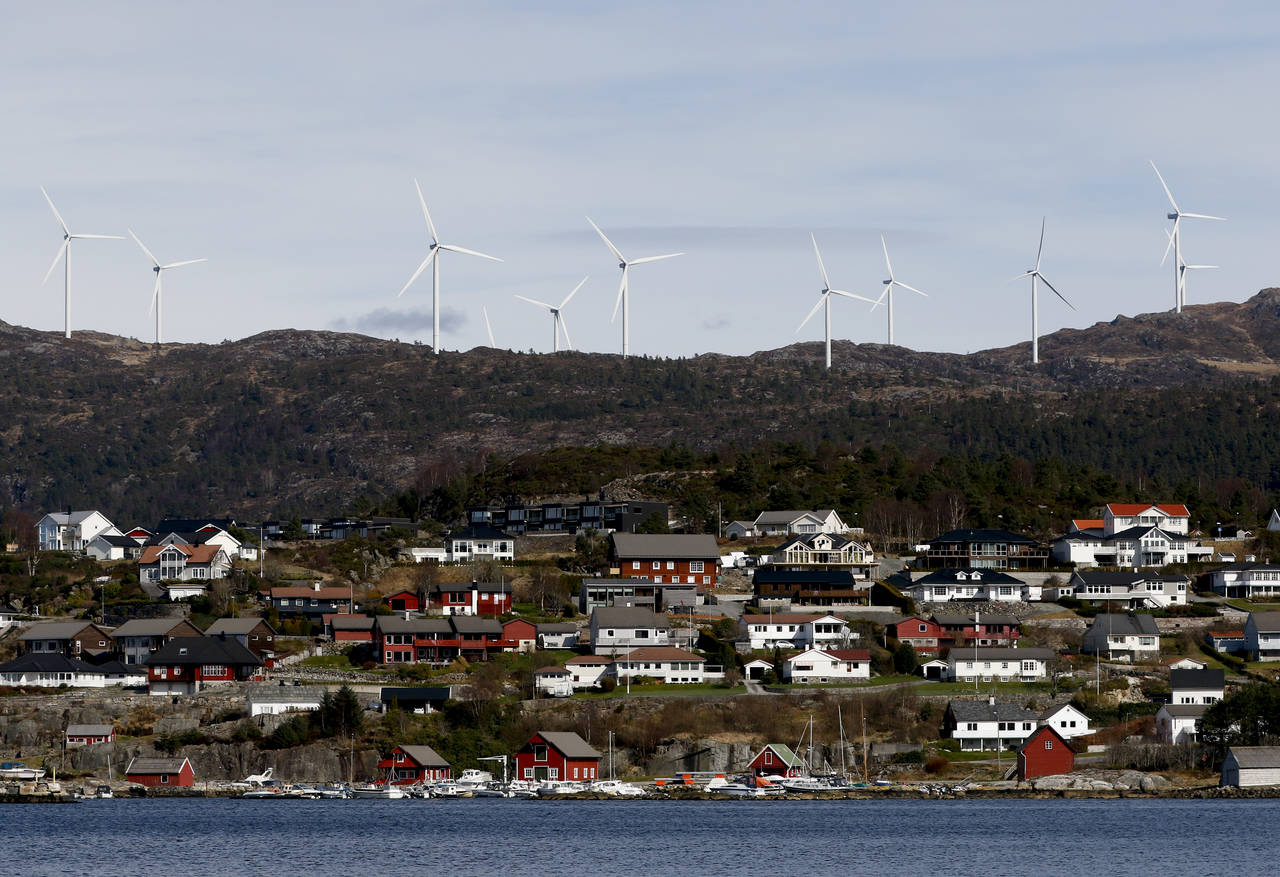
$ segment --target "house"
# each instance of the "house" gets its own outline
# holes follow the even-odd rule
[[[715,537],[710,535],[649,534],[615,533],[611,537],[611,556],[620,575],[650,580],[656,584],[680,583],[713,587],[717,584],[719,552]]]
[[[375,619],[372,636],[374,654],[387,664],[412,663],[446,664],[460,657],[470,661],[486,661],[491,654],[516,650],[516,642],[505,638],[502,624],[495,619],[461,615],[438,618],[380,616]]]
[[[537,627],[535,623],[522,618],[514,618],[502,623],[503,633],[503,638],[514,642],[516,651],[521,653],[534,651],[537,647]]]
[[[512,611],[513,587],[503,582],[479,582],[474,580],[469,583],[440,583],[432,586],[429,601],[441,615],[485,615],[495,616]]]
[[[786,778],[800,776],[806,772],[806,767],[802,759],[789,747],[784,744],[772,743],[764,746],[760,752],[753,756],[748,764],[748,770],[756,776],[780,776]]]
[[[308,586],[279,586],[271,588],[270,599],[272,606],[282,618],[303,618],[319,623],[325,613],[348,614],[353,613],[353,598],[351,588],[339,586],[326,586],[319,582],[315,582]]]
[[[776,649],[806,648],[811,646],[843,648],[859,639],[859,633],[850,629],[847,620],[833,614],[771,613],[739,616],[737,648],[743,652]]]
[[[572,685],[576,689],[590,688],[598,686],[601,680],[609,675],[614,665],[613,659],[607,656],[585,655],[570,659],[565,664],[565,669],[570,673]]]
[[[381,775],[388,777],[393,785],[413,785],[447,780],[451,779],[451,765],[428,745],[399,745],[394,748],[388,758],[378,762],[377,767]]]
[[[242,644],[258,657],[268,669],[273,666],[275,654],[275,641],[278,634],[273,627],[262,618],[249,616],[245,617],[216,619],[204,633],[209,636],[233,638]]]
[[[121,535],[119,531],[105,515],[94,509],[80,511],[56,512],[45,514],[36,524],[39,551],[52,551],[83,552],[92,539],[100,534]]]
[[[923,678],[932,680],[943,681],[946,679],[950,671],[950,666],[947,660],[939,658],[934,658],[923,662],[919,666],[918,670]]]
[[[599,778],[598,771],[601,755],[575,732],[565,732],[539,731],[533,735],[515,755],[516,778],[534,781],[545,780],[592,781]]]
[[[637,648],[670,645],[670,626],[667,620],[646,609],[635,607],[607,607],[594,610],[590,620],[591,650],[596,655],[617,655]]]
[[[1160,707],[1155,718],[1155,734],[1160,742],[1168,744],[1184,744],[1197,742],[1199,738],[1199,723],[1208,707],[1203,704],[1165,704]]]
[[[1048,664],[1056,655],[1052,650],[1035,648],[966,648],[952,648],[948,656],[948,678],[952,681],[973,682],[976,678],[984,682],[1037,681],[1046,677]]]
[[[60,654],[76,658],[104,656],[111,650],[110,635],[106,630],[91,622],[83,621],[51,621],[34,623],[19,635],[18,639],[22,652],[30,654]]]
[[[962,751],[985,751],[1019,747],[1033,734],[1037,721],[1036,713],[1015,704],[998,701],[994,697],[984,700],[953,700],[949,702],[944,717],[944,735],[958,740]]]
[[[230,556],[218,545],[187,545],[174,543],[163,545],[149,545],[144,548],[138,560],[140,581],[152,583],[165,582],[192,582],[200,585],[199,592],[203,592],[203,583],[211,580],[225,578],[231,568]],[[176,595],[171,592],[170,599],[182,599],[184,595]]]
[[[1038,725],[1051,727],[1063,738],[1069,740],[1073,738],[1091,734],[1090,720],[1085,714],[1068,702],[1049,709],[1041,714],[1038,719]]]
[[[1189,534],[1189,511],[1185,505],[1178,504],[1108,503],[1104,510],[1104,532],[1113,533],[1132,527],[1147,526],[1157,526],[1169,532],[1184,535]]]
[[[1280,660],[1280,612],[1252,612],[1245,623],[1245,644],[1243,650],[1255,661],[1273,661]]]
[[[1207,662],[1197,659],[1184,656],[1168,658],[1161,661],[1160,664],[1169,670],[1202,670],[1207,668]]]
[[[1248,652],[1245,630],[1230,630],[1228,631],[1210,631],[1206,638],[1209,646],[1220,653],[1229,654]]]
[[[448,534],[444,539],[447,561],[451,563],[468,563],[479,560],[515,561],[515,541],[512,535],[494,527],[483,524],[473,524]]]
[[[647,677],[659,682],[670,684],[696,684],[704,682],[707,676],[705,659],[684,649],[667,646],[635,648],[615,658],[613,673],[620,681],[633,680],[639,677]]]
[[[64,744],[67,749],[113,742],[115,738],[113,725],[108,724],[69,724],[66,728],[64,734]]]
[[[92,538],[85,547],[85,553],[99,562],[105,562],[129,559],[138,559],[141,555],[143,548],[142,544],[135,539],[125,535],[101,533]]]
[[[1037,777],[1071,773],[1074,769],[1075,750],[1070,742],[1051,725],[1045,724],[1030,735],[1017,751],[1017,775],[1019,782]]]
[[[815,570],[842,570],[850,572],[854,578],[865,581],[873,579],[876,569],[876,560],[869,544],[836,534],[823,532],[789,537],[766,561],[771,566],[796,572]]]
[[[223,550],[230,559],[245,557],[245,545],[225,529],[213,523],[199,524],[195,521],[176,521],[163,523],[147,541],[146,545],[185,545],[191,547],[205,545],[213,545]],[[186,530],[162,525],[176,523],[182,526],[195,526],[195,529]]]
[[[785,610],[804,607],[833,607],[863,605],[869,603],[869,583],[856,580],[853,572],[842,569],[814,570],[795,570],[769,566],[757,568],[752,575],[755,604],[762,608],[771,606]]]
[[[751,524],[751,535],[760,536],[774,536],[809,535],[821,533],[837,535],[847,533],[849,529],[834,509],[822,509],[820,510],[789,510],[761,512]]]
[[[810,648],[783,661],[784,680],[797,684],[844,682],[870,679],[870,651],[866,650]]]
[[[1016,646],[1021,634],[1021,623],[1013,616],[976,612],[972,614],[964,613],[934,613],[932,618],[941,630],[944,643],[952,646],[964,645],[993,646]]]
[[[958,601],[1014,602],[1038,599],[1039,595],[1023,580],[997,569],[983,568],[955,568],[947,567],[934,570],[912,581],[909,573],[901,573],[890,580],[907,596],[919,603],[932,603]]]
[[[1213,570],[1208,573],[1210,585],[1215,593],[1227,598],[1261,599],[1266,600],[1280,597],[1280,565],[1262,562],[1241,562],[1226,565]]]
[[[890,635],[901,643],[910,644],[918,655],[933,656],[937,655],[945,644],[942,628],[937,622],[913,616],[896,622],[885,625]]]
[[[219,634],[215,636],[192,637],[171,640],[151,654],[143,663],[148,669],[148,688],[151,695],[194,694],[211,687],[250,680],[258,677],[262,662],[256,655],[234,638]]]
[[[119,658],[127,665],[142,665],[147,657],[171,639],[182,637],[199,637],[205,634],[184,618],[164,618],[132,619],[112,631],[110,635]]]
[[[1152,608],[1163,608],[1174,605],[1186,605],[1189,580],[1183,575],[1164,575],[1143,571],[1126,572],[1120,571],[1076,571],[1072,576],[1069,584],[1075,599],[1097,605],[1116,606],[1127,609]]]
[[[334,613],[321,616],[325,629],[335,642],[343,642],[361,644],[372,644],[373,638],[374,618],[366,615]]]
[[[1280,747],[1272,746],[1234,746],[1229,748],[1222,767],[1220,786],[1251,787],[1280,785]]]
[[[579,502],[556,502],[541,504],[524,504],[516,502],[502,506],[475,506],[467,509],[467,520],[473,524],[485,524],[518,535],[527,533],[558,532],[571,533],[586,530],[633,532],[646,518],[655,518],[665,523],[669,520],[669,505],[664,502],[608,500],[602,494],[596,499],[585,499]]]
[[[135,672],[118,662],[96,665],[59,653],[41,653],[29,652],[0,665],[0,685],[12,686],[103,688],[116,685],[129,687],[143,685],[146,681],[145,673]]]
[[[455,697],[451,686],[417,687],[381,687],[379,703],[385,708],[396,707],[406,712],[418,714],[430,714],[443,708],[448,701]]]
[[[327,689],[323,686],[313,685],[262,685],[253,687],[245,693],[245,698],[249,716],[254,717],[261,715],[278,715],[293,712],[315,712],[320,710]]]
[[[1171,692],[1170,703],[1179,705],[1194,704],[1208,705],[1223,700],[1225,687],[1225,672],[1221,669],[1209,669],[1191,670],[1175,669],[1170,671],[1170,688]]]
[[[1267,523],[1266,528],[1269,531],[1280,531],[1280,510],[1273,509]]]
[[[535,692],[552,697],[567,697],[573,695],[574,687],[571,672],[563,667],[553,665],[540,668],[533,672],[533,681]]]
[[[756,535],[753,522],[747,521],[736,520],[730,522],[724,529],[724,537],[731,540],[753,537]]]
[[[149,787],[173,786],[178,787],[190,787],[194,785],[195,777],[190,761],[186,757],[169,758],[134,757],[125,771],[125,780]]]
[[[1036,540],[1001,529],[956,529],[940,535],[928,541],[928,549],[918,556],[918,562],[926,568],[1037,569],[1044,569],[1048,567],[1049,550]]]
[[[579,590],[578,611],[588,615],[596,608],[615,606],[638,606],[651,609],[656,612],[664,612],[677,607],[692,607],[698,604],[698,584],[672,581],[656,582],[648,578],[584,578]]]
[[[1082,652],[1101,656],[1105,654],[1108,660],[1153,660],[1158,658],[1160,645],[1159,630],[1153,617],[1149,615],[1130,613],[1099,613],[1084,635],[1082,645]]]
[[[385,597],[383,601],[393,612],[401,613],[406,612],[418,612],[423,611],[422,602],[417,592],[408,590],[401,590]]]
[[[1209,560],[1212,550],[1186,535],[1167,531],[1157,526],[1135,526],[1112,533],[1106,533],[1095,530],[1073,530],[1054,540],[1052,547],[1053,557],[1057,563],[1082,568],[1101,566],[1135,569]]]
[[[540,623],[536,625],[537,648],[546,650],[575,648],[578,644],[580,632],[578,626],[572,623]]]

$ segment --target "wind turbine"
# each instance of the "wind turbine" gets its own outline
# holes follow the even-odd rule
[[[482,311],[483,315],[489,342],[489,346],[496,349],[496,344],[492,330],[491,324],[487,312],[487,307],[482,305]]]
[[[684,255],[684,253],[676,253],[645,257],[631,260],[627,260],[593,221],[587,216],[588,221],[606,244],[610,250],[618,259],[622,274],[618,296],[613,313],[611,317],[611,323],[615,320],[621,305],[623,316],[622,324],[623,336],[622,356],[629,356],[629,298],[628,275],[629,268],[634,265],[662,260]]]
[[[569,302],[585,283],[589,276],[583,278],[558,306],[553,305],[519,295],[515,295],[516,298],[534,305],[545,308],[549,311],[553,318],[553,352],[559,352],[559,335],[563,332],[567,349],[573,349],[562,311]]]
[[[1181,230],[1180,222],[1182,218],[1197,218],[1221,221],[1226,219],[1221,217],[1181,211],[1173,197],[1169,188],[1153,161],[1149,162],[1157,175],[1174,211],[1167,214],[1167,218],[1174,221],[1171,234],[1167,232],[1169,241],[1161,261],[1162,266],[1167,259],[1171,248],[1175,256],[1175,312],[1180,313],[1185,305],[1182,262],[1180,252],[1181,242],[1180,238]]]
[[[163,272],[170,269],[187,265],[209,261],[205,258],[188,260],[165,264],[161,264],[151,252],[130,229],[129,234],[153,263],[153,270],[156,274],[156,281],[149,311],[154,308],[156,319],[156,344],[162,344],[162,280]]]
[[[1216,269],[1220,267],[1216,265],[1190,265],[1186,264],[1181,255],[1180,249],[1177,257],[1179,284],[1179,298],[1183,306],[1186,307],[1186,272],[1190,270],[1207,269]],[[1172,239],[1170,232],[1166,230],[1166,236]]]
[[[874,304],[872,310],[887,301],[888,331],[888,344],[892,345],[894,341],[893,326],[893,287],[897,286],[926,297],[928,295],[920,290],[896,280],[893,271],[884,237],[881,235],[883,249],[889,274],[889,278],[883,281],[885,288],[880,297]]]
[[[501,263],[502,259],[456,245],[442,244],[439,240],[436,230],[428,210],[418,181],[414,179],[415,186],[431,238],[429,253],[398,294],[399,298],[428,266],[432,266],[433,290],[433,326],[432,345],[433,353],[438,354],[440,350],[439,252],[444,250],[471,255]]]
[[[70,267],[71,241],[75,239],[123,239],[123,236],[91,234],[73,234],[56,208],[46,190],[41,186],[41,190],[64,234],[62,243],[41,284],[47,282],[59,260],[65,256],[64,267],[64,336],[69,339],[71,335]]]
[[[1047,280],[1040,271],[1040,266],[1043,249],[1045,230],[1045,219],[1042,217],[1042,226],[1040,240],[1035,267],[1012,279],[1020,279],[1029,276],[1032,280],[1031,291],[1032,317],[1032,364],[1038,364],[1038,295],[1037,282],[1041,281],[1047,286],[1066,304],[1074,311],[1074,306]]]
[[[831,326],[831,295],[837,295],[859,300],[875,305],[875,300],[841,290],[831,288],[826,270],[815,237],[811,232],[811,239],[822,279],[823,285],[818,301],[796,330],[797,334],[821,308],[825,308],[825,368],[830,371],[831,365],[831,345],[832,341]]]

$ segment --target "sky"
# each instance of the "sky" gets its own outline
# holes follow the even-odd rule
[[[1170,207],[1148,161],[1155,160],[1183,210],[1227,216],[1227,222],[1185,220],[1185,260],[1222,266],[1190,276],[1187,302],[1242,301],[1280,279],[1274,264],[1280,111],[1270,92],[1280,77],[1280,8],[1272,3],[989,3],[647,2],[100,3],[11,4],[0,44],[0,320],[51,331],[63,328],[62,267],[41,285],[62,234],[38,187],[45,186],[74,233],[137,234],[162,262],[208,258],[165,274],[164,341],[214,343],[280,328],[339,330],[430,343],[431,273],[397,297],[430,243],[413,182],[419,180],[442,241],[502,257],[501,263],[445,252],[441,270],[442,348],[461,351],[487,343],[482,306],[502,349],[550,351],[552,318],[514,295],[557,303],[586,275],[590,278],[564,312],[576,349],[619,353],[622,321],[609,322],[618,291],[619,265],[585,219],[590,215],[628,258],[680,251],[687,255],[632,269],[631,352],[655,356],[756,352],[823,338],[821,313],[796,333],[823,288],[808,236],[816,235],[834,287],[875,298],[887,276],[879,236],[885,235],[897,277],[929,295],[895,294],[895,342],[914,349],[963,353],[1030,340],[1030,281],[1010,279],[1034,265],[1042,216],[1048,225],[1041,271],[1076,309],[1041,295],[1041,334],[1173,307],[1174,266],[1161,264]],[[151,263],[132,241],[88,240],[73,244],[72,326],[154,341]],[[833,303],[834,338],[884,343],[886,311],[841,298]]]

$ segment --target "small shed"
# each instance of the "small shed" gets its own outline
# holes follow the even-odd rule
[[[534,670],[534,686],[537,692],[554,697],[570,697],[573,693],[574,689],[571,672],[560,666],[548,666]]]
[[[777,775],[785,777],[801,776],[805,771],[805,762],[784,744],[772,743],[767,745],[748,763],[748,771],[757,776],[768,776]]]
[[[1280,746],[1237,746],[1230,748],[1223,764],[1220,782],[1220,786],[1250,787],[1280,785]]]
[[[1070,773],[1074,770],[1075,751],[1070,742],[1051,725],[1044,725],[1031,735],[1017,751],[1017,778],[1022,781],[1036,777]]]
[[[65,746],[69,748],[113,742],[114,738],[114,727],[109,724],[68,724],[65,733]]]
[[[158,758],[136,757],[130,763],[125,773],[127,780],[148,787],[190,787],[194,785],[194,771],[188,759],[184,757],[178,758]]]

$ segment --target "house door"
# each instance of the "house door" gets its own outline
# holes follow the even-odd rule
[[[534,769],[534,780],[545,780],[549,779],[549,769],[545,766],[536,766]]]

